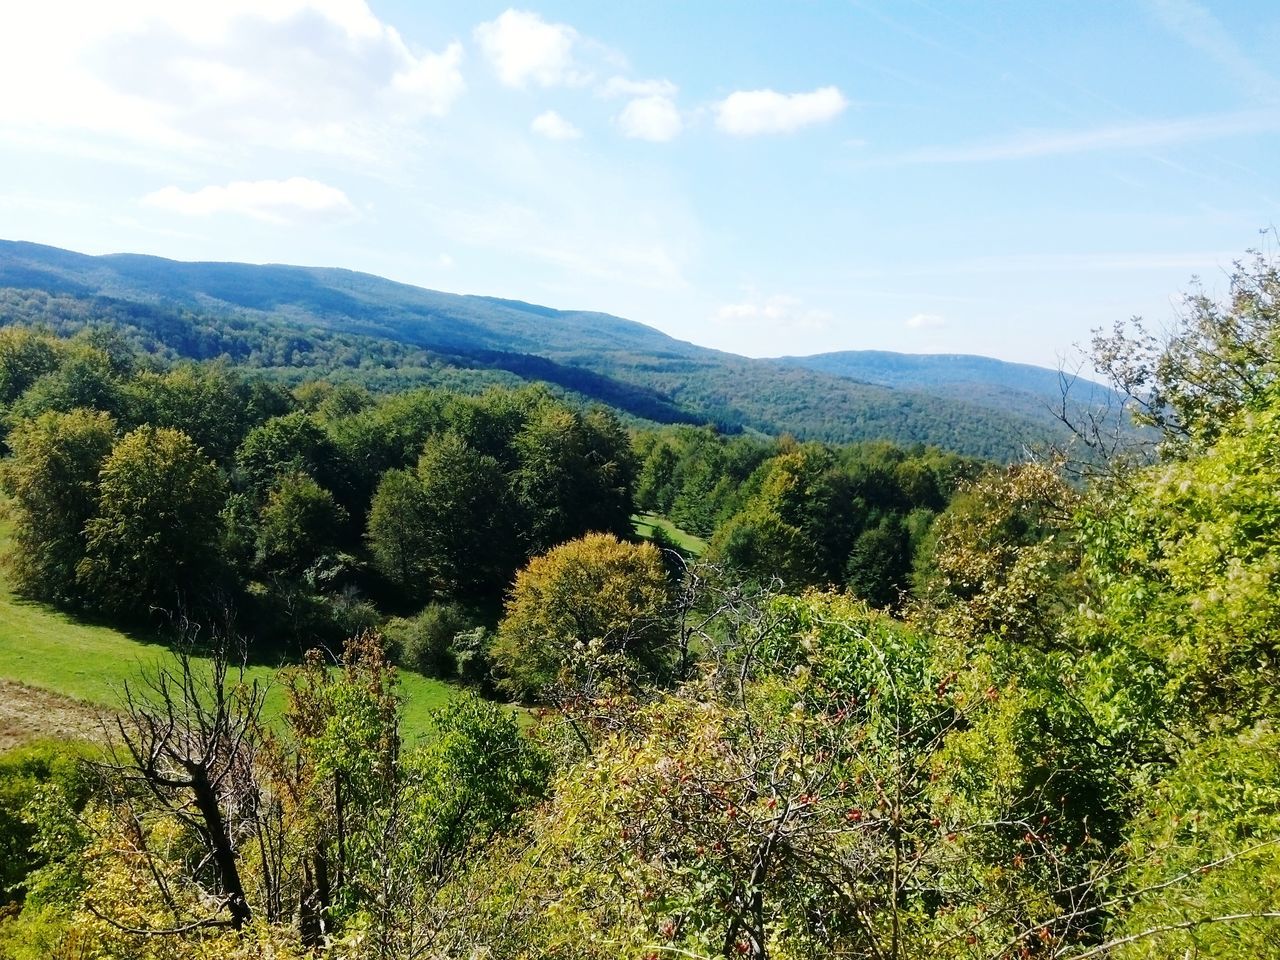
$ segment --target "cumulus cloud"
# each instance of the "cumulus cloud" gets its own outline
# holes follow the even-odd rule
[[[548,110],[535,117],[531,123],[531,131],[548,139],[557,140],[572,140],[581,138],[582,134],[580,130],[555,110]]]
[[[578,32],[567,24],[549,23],[533,12],[509,9],[493,20],[482,23],[474,29],[474,37],[503,85],[515,88],[525,88],[531,84],[543,87],[583,85],[590,78],[575,65],[574,50],[580,39]]]
[[[173,3],[168,0],[122,0],[109,4],[49,0],[40,4],[21,4],[0,33],[0,86],[24,94],[0,98],[0,129],[75,134],[200,151],[226,144],[377,156],[389,130],[447,114],[464,90],[462,44],[453,41],[437,51],[413,50],[395,28],[378,19],[363,0],[221,0],[216,4]]]
[[[735,92],[715,105],[717,127],[727,133],[739,136],[749,136],[765,134],[790,133],[803,127],[831,120],[847,108],[848,102],[839,89],[833,86],[826,86],[807,93],[783,94],[770,89]]]
[[[462,45],[456,41],[449,44],[441,54],[427,53],[408,64],[393,76],[391,85],[393,90],[406,98],[405,106],[412,112],[418,111],[433,116],[443,116],[447,114],[455,100],[466,90],[460,69],[463,56]]]
[[[619,128],[626,137],[657,142],[665,142],[673,139],[680,134],[683,128],[683,120],[675,103],[668,97],[655,95],[637,98],[630,101],[618,116],[617,121]]]
[[[921,313],[917,313],[906,320],[905,325],[910,329],[929,329],[941,327],[945,325],[945,318],[937,314]]]
[[[284,180],[235,181],[224,186],[212,185],[193,191],[188,191],[169,185],[142,198],[144,204],[189,216],[206,216],[222,213],[232,213],[271,223],[285,223],[303,219],[313,219],[352,215],[356,210],[342,190],[309,178],[295,177]]]

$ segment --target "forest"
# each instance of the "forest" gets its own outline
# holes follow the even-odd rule
[[[286,350],[271,330],[183,321],[203,339],[185,346],[86,300],[9,291],[0,339],[0,490],[10,537],[5,566],[24,602],[163,638],[166,651],[122,687],[96,738],[34,740],[0,755],[0,957],[15,960],[231,958],[867,958],[1280,958],[1280,649],[1280,261],[1259,254],[1238,263],[1225,300],[1193,289],[1175,326],[1157,338],[1135,321],[1096,334],[1092,356],[1142,430],[1118,429],[1111,415],[1071,420],[1072,441],[1011,464],[883,439],[841,444],[628,416],[574,392],[510,381],[396,381],[403,369],[433,370],[431,356],[390,344],[355,378],[300,358],[362,346],[337,334]],[[411,673],[445,680],[459,691],[420,737],[405,734],[402,683]]]
[[[779,360],[748,359],[674,339],[646,325],[605,314],[558,310],[528,303],[426,290],[351,271],[234,263],[188,263],[135,255],[93,257],[41,245],[0,241],[0,313],[12,322],[37,323],[67,336],[103,319],[147,352],[200,360],[223,356],[294,383],[307,377],[359,383],[377,391],[423,386],[470,390],[490,384],[547,383],[581,401],[605,403],[633,419],[662,424],[714,424],[721,432],[786,433],[835,444],[870,439],[938,445],[970,455],[1006,460],[1019,457],[1024,447],[1066,438],[1053,412],[1061,402],[1056,371],[1039,369],[1034,389],[1006,390],[1004,377],[1027,386],[1017,365],[989,362],[973,383],[951,390],[935,376],[893,377],[893,390],[860,369],[851,374]],[[883,356],[872,365],[882,374],[892,372]]]

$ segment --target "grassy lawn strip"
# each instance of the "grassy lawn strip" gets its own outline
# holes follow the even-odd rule
[[[708,545],[706,541],[675,526],[671,521],[652,513],[632,514],[632,523],[637,535],[646,539],[652,539],[655,529],[659,529],[680,549],[695,557],[704,553]]]
[[[139,671],[164,660],[168,649],[155,639],[81,621],[44,605],[23,600],[13,594],[7,570],[0,564],[0,678],[47,690],[90,704],[111,707],[118,705],[123,682],[137,679]],[[399,669],[400,693],[404,699],[403,728],[406,738],[411,740],[430,730],[429,712],[446,704],[461,691],[453,685]],[[269,686],[265,711],[270,716],[279,716],[285,702],[283,689],[274,682],[276,670],[270,666],[249,666],[247,676]],[[0,517],[0,556],[8,549],[10,523]],[[0,698],[6,695],[0,686]]]

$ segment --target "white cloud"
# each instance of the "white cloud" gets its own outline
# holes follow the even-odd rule
[[[678,92],[678,86],[670,80],[662,79],[639,80],[618,76],[611,78],[599,87],[598,93],[605,98],[628,97],[648,97],[655,96],[673,98]]]
[[[590,78],[575,65],[574,49],[580,39],[578,32],[567,24],[548,23],[534,12],[509,9],[493,20],[482,23],[473,30],[475,38],[503,84],[515,88],[524,88],[531,84],[543,87],[583,85]]]
[[[847,107],[848,102],[837,87],[826,86],[807,93],[783,94],[772,90],[736,91],[715,106],[717,127],[726,133],[741,136],[792,132],[803,127],[833,119]]]
[[[897,158],[893,162],[930,163],[963,163],[1026,159],[1108,150],[1138,150],[1280,130],[1280,110],[1256,110],[1231,113],[1111,126],[1075,131],[1031,131],[996,140],[961,145],[924,147]]]
[[[461,73],[462,45],[454,41],[438,52],[412,50],[395,28],[378,19],[363,0],[221,0],[216,4],[173,3],[168,0],[121,0],[110,4],[51,0],[17,6],[0,35],[0,87],[24,94],[0,98],[0,131],[11,138],[39,132],[174,148],[206,156],[214,146],[230,152],[257,146],[378,157],[390,136],[427,117],[446,115],[466,87]]]
[[[409,107],[433,116],[446,116],[454,102],[465,91],[465,83],[461,74],[460,67],[463,57],[463,46],[456,41],[449,44],[441,54],[426,54],[406,66],[392,77],[392,88],[409,99]]]
[[[944,326],[946,322],[944,317],[938,314],[922,313],[917,313],[906,320],[905,326],[911,329],[935,329]]]
[[[679,111],[672,99],[662,96],[647,96],[631,100],[618,116],[617,121],[622,133],[629,138],[663,142],[674,139],[683,130],[683,121]]]
[[[718,308],[712,319],[719,324],[737,328],[748,327],[762,328],[779,332],[813,332],[828,329],[833,318],[829,311],[807,307],[799,298],[783,295],[764,297],[752,295],[743,301],[724,305]]]
[[[531,131],[550,140],[572,140],[581,138],[582,134],[580,130],[555,110],[548,110],[535,117],[531,123]]]
[[[354,215],[355,209],[343,191],[313,179],[295,177],[284,180],[236,181],[223,186],[210,185],[192,192],[170,185],[143,198],[145,204],[189,216],[206,216],[222,213],[232,213],[271,223],[284,223],[302,219],[312,219]]]

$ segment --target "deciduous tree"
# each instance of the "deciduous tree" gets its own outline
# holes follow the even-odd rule
[[[134,614],[155,607],[176,610],[190,603],[195,593],[208,586],[207,577],[217,568],[221,510],[227,489],[220,472],[187,435],[176,430],[143,426],[119,440],[103,464],[98,485],[96,513],[86,526],[86,551],[77,571],[81,582],[96,602],[111,610]]]
[[[630,545],[609,534],[591,534],[564,544],[535,559],[517,574],[492,653],[504,676],[507,688],[521,697],[538,697],[557,681],[596,683],[604,679],[661,675],[671,643],[668,619],[669,585],[660,554],[651,544]]]
[[[78,597],[77,568],[86,554],[86,526],[98,507],[99,470],[113,447],[115,423],[107,413],[78,409],[68,413],[48,412],[19,425],[8,438],[13,454],[0,472],[7,494],[13,498],[15,525],[13,559],[18,586],[34,597],[65,602]]]

